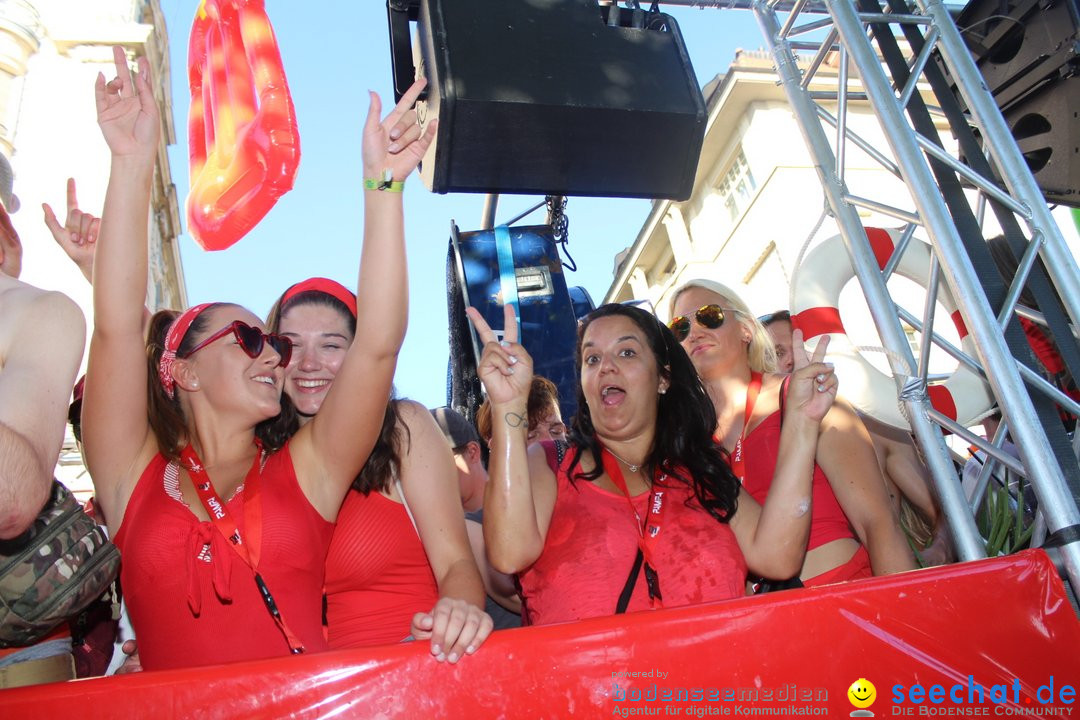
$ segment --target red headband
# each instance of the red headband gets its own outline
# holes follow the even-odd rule
[[[355,319],[357,315],[357,303],[356,296],[339,282],[327,278],[313,277],[295,284],[286,290],[282,297],[281,302],[282,307],[292,298],[304,292],[319,292],[330,296],[342,302],[349,310]]]
[[[159,381],[170,399],[174,397],[175,392],[174,388],[175,383],[171,373],[171,368],[175,360],[178,348],[191,325],[200,314],[216,303],[205,303],[187,309],[176,318],[169,327],[165,338],[164,351],[159,361],[158,372]]]

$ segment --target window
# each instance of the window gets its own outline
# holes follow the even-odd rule
[[[717,186],[717,193],[720,197],[728,213],[728,220],[734,222],[747,206],[756,188],[756,183],[746,161],[745,156],[740,148],[729,170],[720,177]]]

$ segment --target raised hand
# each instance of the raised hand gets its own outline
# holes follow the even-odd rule
[[[46,224],[56,241],[69,257],[79,268],[88,281],[92,283],[92,273],[98,235],[100,227],[100,218],[79,209],[76,194],[76,186],[74,178],[69,178],[67,184],[67,214],[64,224],[60,224],[55,213],[47,203],[43,203],[44,219]]]
[[[477,368],[477,372],[493,405],[508,403],[516,400],[527,401],[533,374],[533,363],[531,357],[522,345],[518,344],[518,331],[513,306],[507,303],[504,307],[504,337],[501,343],[478,311],[471,307],[466,311],[484,347]]]
[[[836,397],[838,382],[832,365],[824,362],[829,340],[828,336],[822,336],[811,354],[806,351],[801,330],[795,329],[792,334],[792,348],[794,364],[789,388],[785,421],[795,413],[801,413],[806,419],[819,423],[831,407]]]
[[[413,84],[389,114],[380,121],[382,109],[381,100],[376,93],[370,91],[370,106],[363,133],[363,162],[365,177],[382,179],[385,171],[390,171],[393,181],[403,181],[419,164],[435,136],[437,121],[431,123],[422,135],[413,106],[427,82],[422,77]]]
[[[149,65],[145,56],[138,59],[138,73],[133,76],[127,63],[126,55],[121,47],[114,45],[113,52],[117,77],[107,83],[103,74],[99,73],[95,85],[95,94],[98,122],[106,142],[114,156],[133,156],[151,160],[156,155],[160,130],[159,113],[149,81]]]

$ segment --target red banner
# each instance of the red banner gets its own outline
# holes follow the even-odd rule
[[[1076,687],[1080,682],[1080,625],[1052,564],[1041,550],[1008,557],[942,567],[845,584],[796,590],[703,606],[645,612],[578,623],[495,632],[479,652],[455,665],[436,663],[423,642],[160,673],[146,673],[0,691],[0,718],[217,717],[221,718],[320,717],[489,718],[789,716],[904,716],[1071,717],[1076,706]]]

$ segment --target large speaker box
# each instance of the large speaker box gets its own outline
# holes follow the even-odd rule
[[[1073,206],[1080,206],[1080,75],[1062,80],[1026,98],[1004,112],[1005,119],[1047,201]]]
[[[435,192],[484,192],[687,199],[691,192],[706,123],[706,108],[676,21],[664,14],[615,8],[606,18],[595,0],[390,0],[388,5],[396,89],[400,94],[411,80],[409,20],[417,20],[414,48],[421,59],[417,73],[429,79],[426,96],[418,105],[422,126],[438,118],[438,134],[420,169],[425,184]]]
[[[577,325],[576,311],[589,312],[592,301],[582,289],[575,288],[574,298],[569,290],[551,226],[524,226],[509,228],[521,322],[521,342],[533,358],[535,374],[548,378],[558,387],[561,411],[567,424],[576,410],[576,375],[574,359]],[[466,306],[476,307],[494,330],[501,331],[504,323],[497,245],[494,231],[459,232],[455,224],[452,229],[447,266],[447,285],[450,345],[448,404],[472,419],[481,401],[481,387],[476,375],[476,361],[482,349],[465,315]]]
[[[1076,0],[971,0],[956,21],[998,106],[1005,110],[1028,94],[1060,79],[1076,73],[1080,62],[1079,47],[1080,10]]]

